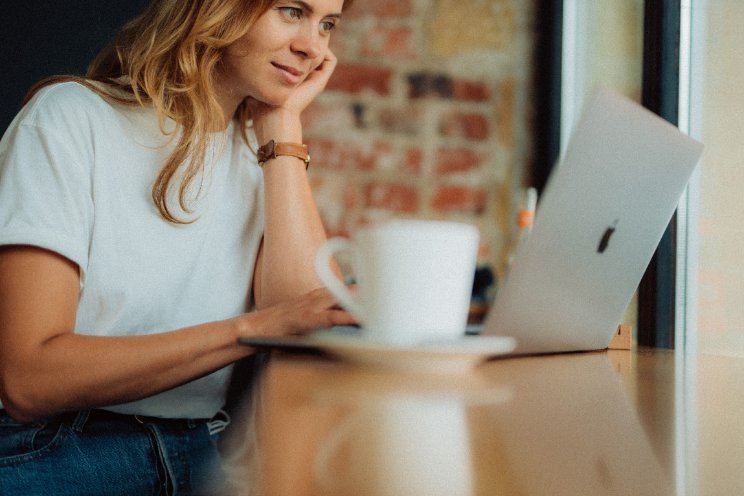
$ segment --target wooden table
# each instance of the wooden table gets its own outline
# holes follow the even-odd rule
[[[697,494],[724,495],[744,494],[744,358],[682,355],[670,351],[641,349],[493,359],[464,374],[406,373],[305,356],[275,354],[262,377],[254,405],[234,441],[240,448],[229,469],[244,494],[297,495],[558,495],[626,494],[630,495]]]

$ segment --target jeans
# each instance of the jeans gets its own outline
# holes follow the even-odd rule
[[[147,419],[97,410],[82,412],[32,424],[19,424],[0,409],[0,495],[7,496],[66,495],[75,496],[94,495],[98,496],[113,495],[139,496],[156,495],[223,495],[220,484],[223,480],[217,442],[222,426],[217,422],[202,420],[173,420]]]

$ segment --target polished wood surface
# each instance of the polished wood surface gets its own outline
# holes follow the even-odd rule
[[[583,495],[744,494],[744,425],[740,413],[744,404],[744,358],[687,356],[669,351],[644,349],[503,358],[488,361],[466,373],[415,373],[360,366],[316,357],[276,354],[264,372],[252,407],[232,443],[240,448],[229,468],[243,494],[294,495]]]

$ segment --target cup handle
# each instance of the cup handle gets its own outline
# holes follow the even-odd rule
[[[338,279],[329,262],[334,254],[345,249],[351,248],[352,244],[349,240],[340,237],[336,237],[328,240],[325,244],[321,246],[316,255],[315,262],[315,270],[320,280],[325,286],[337,299],[340,304],[350,313],[361,322],[364,322],[363,310],[357,298],[351,293],[343,282]]]

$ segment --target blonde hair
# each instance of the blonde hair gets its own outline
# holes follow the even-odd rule
[[[226,47],[245,35],[258,18],[275,4],[275,0],[154,0],[141,15],[124,25],[113,42],[92,61],[84,78],[73,76],[55,76],[37,83],[26,96],[26,101],[41,87],[61,81],[77,81],[109,100],[126,105],[150,105],[157,111],[161,130],[165,133],[166,118],[175,121],[181,133],[175,148],[161,169],[152,187],[151,196],[163,219],[175,223],[190,223],[175,216],[167,202],[168,191],[179,167],[188,160],[179,188],[179,206],[183,212],[192,213],[186,204],[186,191],[202,167],[210,139],[209,134],[225,123],[216,97],[215,84],[215,70]],[[238,120],[243,138],[248,144],[246,128],[249,118],[246,105],[242,102],[233,117]]]

